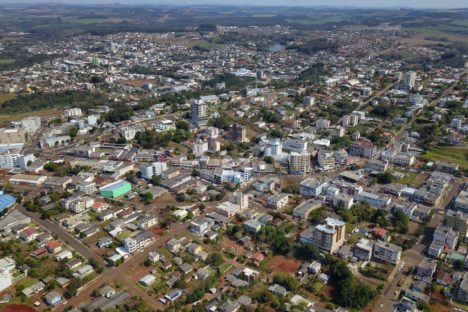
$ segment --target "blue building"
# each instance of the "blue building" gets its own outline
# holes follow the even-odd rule
[[[0,212],[2,212],[6,209],[12,206],[16,201],[16,200],[13,196],[6,194],[3,193],[3,191],[0,191]]]

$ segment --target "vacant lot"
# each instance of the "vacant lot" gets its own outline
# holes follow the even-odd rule
[[[268,268],[270,268],[273,272],[277,272],[294,273],[298,270],[300,266],[300,262],[296,260],[290,259],[288,259],[283,256],[274,256],[270,261],[268,264]]]
[[[464,169],[468,169],[468,148],[458,147],[448,147],[434,146],[429,149],[426,152],[421,158],[428,160],[437,161],[449,162],[457,164]]]

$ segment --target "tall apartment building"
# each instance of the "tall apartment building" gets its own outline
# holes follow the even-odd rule
[[[404,88],[408,90],[412,90],[415,86],[416,78],[417,77],[416,72],[410,71],[411,72],[407,72],[404,77],[403,84]]]
[[[322,250],[332,253],[334,253],[344,244],[345,240],[345,224],[343,221],[332,218],[328,218],[325,220],[325,224],[321,224],[316,226],[311,227],[304,231],[300,235],[300,241],[305,244],[311,244]]]
[[[304,174],[310,172],[311,166],[310,158],[310,154],[308,153],[300,153],[292,152],[289,156],[289,173],[292,174]]]
[[[198,127],[205,126],[207,125],[208,121],[208,105],[204,102],[200,100],[193,100],[191,103],[191,118],[192,124],[193,124]]]
[[[7,144],[22,143],[26,143],[26,134],[24,130],[22,129],[0,129],[0,144]]]
[[[246,129],[243,125],[237,124],[232,124],[229,128],[229,138],[233,141],[240,142],[244,142],[247,140],[246,133]]]
[[[317,159],[317,161],[320,167],[324,170],[333,170],[335,167],[336,160],[334,151],[330,151],[323,149],[321,149],[318,154]]]

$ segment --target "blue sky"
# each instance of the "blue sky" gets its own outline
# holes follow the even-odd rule
[[[78,3],[94,4],[101,3],[145,4],[175,4],[179,5],[188,4],[193,4],[197,5],[204,4],[229,5],[274,5],[297,6],[349,6],[372,7],[403,7],[426,8],[455,8],[468,7],[468,0],[448,0],[444,1],[438,0],[354,0],[292,0],[288,1],[282,0],[198,0],[18,0],[0,0],[0,3],[9,3],[28,2],[32,3],[47,2]]]

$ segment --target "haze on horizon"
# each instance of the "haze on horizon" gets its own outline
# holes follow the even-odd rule
[[[445,1],[435,0],[396,0],[392,1],[384,0],[295,0],[291,1],[279,0],[252,0],[250,1],[244,0],[157,0],[0,0],[0,3],[44,3],[57,2],[65,4],[95,4],[118,3],[129,5],[140,5],[144,4],[149,5],[227,5],[274,6],[329,6],[352,7],[398,7],[421,8],[467,8],[468,4],[466,0],[449,0]]]

